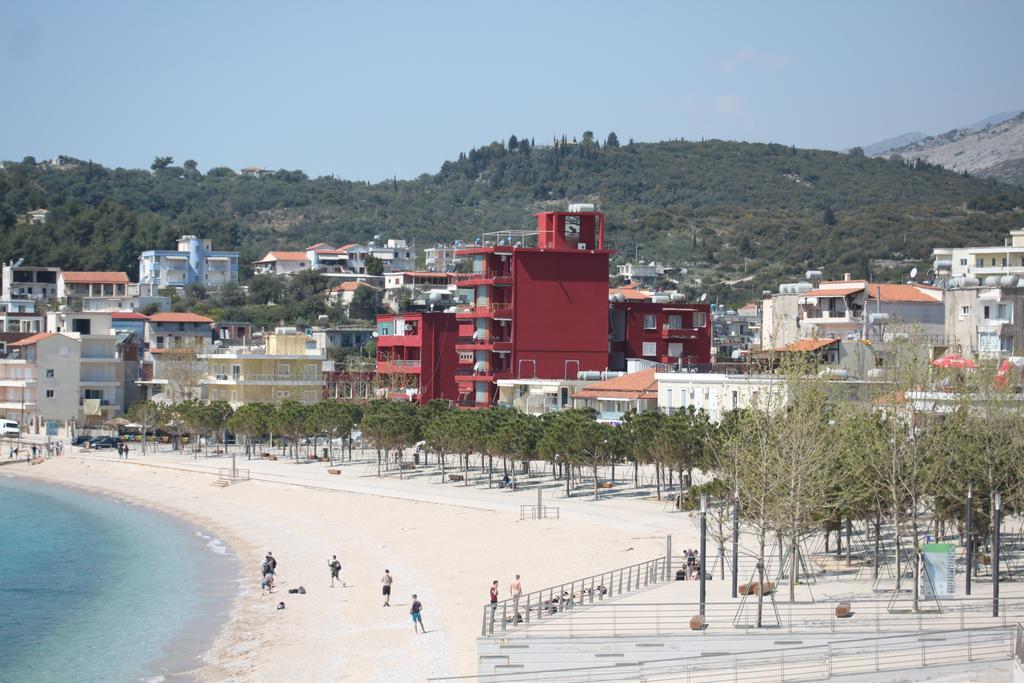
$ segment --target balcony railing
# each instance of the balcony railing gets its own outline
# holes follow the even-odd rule
[[[458,337],[456,340],[456,344],[463,345],[486,345],[511,343],[511,338],[505,337],[492,337],[494,336],[478,338],[474,337]]]
[[[670,327],[667,323],[661,327],[661,339],[695,339],[698,335],[699,329],[695,328]]]
[[[390,364],[397,367],[421,367],[421,360],[415,359],[381,359],[377,362]]]

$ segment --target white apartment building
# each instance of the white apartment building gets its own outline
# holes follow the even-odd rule
[[[372,242],[369,247],[369,252],[383,262],[385,272],[413,271],[416,267],[416,260],[415,253],[403,239],[388,239],[383,246],[376,245]]]
[[[657,382],[657,403],[659,411],[670,414],[690,406],[697,410],[703,410],[713,422],[720,421],[729,411],[757,406],[764,408],[783,403],[786,389],[784,380],[773,376],[711,373],[670,373],[659,372],[654,375]]]
[[[967,357],[994,358],[1024,355],[1024,282],[1019,282],[1016,276],[1003,276],[999,281],[1006,280],[1006,284],[968,286],[963,283],[966,278],[957,278],[952,287],[945,292],[945,330],[949,348],[954,352]]]
[[[1009,275],[1024,276],[1024,229],[1010,230],[1010,236],[1002,246],[979,246],[955,248],[933,248],[933,266],[937,278],[976,278],[980,280],[990,276],[1000,276]]]
[[[170,287],[184,288],[189,285],[196,284],[208,288],[218,288],[230,282],[238,282],[239,252],[217,251],[212,250],[212,240],[201,239],[194,235],[185,235],[177,240],[177,250],[150,250],[142,252],[140,256],[139,283],[143,285],[153,285],[159,288]]]
[[[44,433],[47,420],[55,422],[59,428],[66,428],[68,423],[76,420],[79,413],[79,399],[80,341],[67,335],[50,333],[40,333],[8,345],[8,356],[0,360],[0,414],[3,418],[20,422],[23,431],[37,434]]]
[[[4,265],[2,271],[2,296],[3,300],[24,299],[39,301],[55,300],[58,298],[57,283],[61,269],[57,267],[46,267],[24,266],[19,262]]]

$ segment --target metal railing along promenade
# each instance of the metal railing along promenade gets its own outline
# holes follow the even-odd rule
[[[917,634],[868,638],[800,647],[791,647],[734,653],[651,660],[587,667],[484,674],[470,676],[427,679],[431,681],[469,681],[497,683],[547,682],[664,681],[698,681],[705,683],[826,680],[834,677],[1002,661],[1014,657],[1014,644],[1020,625],[1011,625],[961,631],[939,631],[924,635]]]
[[[485,611],[486,635],[517,633],[534,637],[640,637],[692,634],[696,637],[703,635],[762,635],[773,632],[800,633],[874,633],[919,632],[1008,626],[1024,619],[1024,599],[1000,599],[1000,617],[992,616],[991,599],[975,598],[942,601],[940,607],[933,602],[922,601],[920,610],[914,613],[911,600],[851,600],[788,603],[765,600],[758,628],[756,595],[748,597],[741,607],[740,601],[705,603],[706,627],[700,631],[691,631],[690,619],[700,611],[700,603],[590,603],[590,594],[584,594],[583,600],[560,602],[558,610],[549,612],[549,605],[544,601],[538,611],[535,597],[531,603],[533,614],[529,621],[523,616],[526,605],[520,600],[520,619],[501,618],[514,612],[509,604],[507,613],[499,602],[496,618],[489,619]],[[842,603],[850,604],[850,616],[836,617],[836,608]],[[582,604],[588,605],[588,610],[573,609]]]
[[[543,621],[570,611],[599,604],[671,580],[670,571],[672,566],[685,566],[685,558],[673,557],[670,563],[664,556],[654,559],[567,582],[488,605],[483,608],[481,636],[493,636]]]

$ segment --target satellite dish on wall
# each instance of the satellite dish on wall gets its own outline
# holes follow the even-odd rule
[[[702,302],[706,301],[707,297],[707,293],[705,292],[704,294],[703,292],[699,300]]]
[[[918,271],[917,267],[913,267],[910,272],[910,278],[913,279],[915,278],[918,272]]]

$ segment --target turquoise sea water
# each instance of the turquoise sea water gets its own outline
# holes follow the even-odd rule
[[[236,559],[215,539],[172,518],[137,506],[68,488],[34,483],[0,475],[0,682],[44,682],[53,683],[101,681],[183,680],[223,621],[237,586]]]

